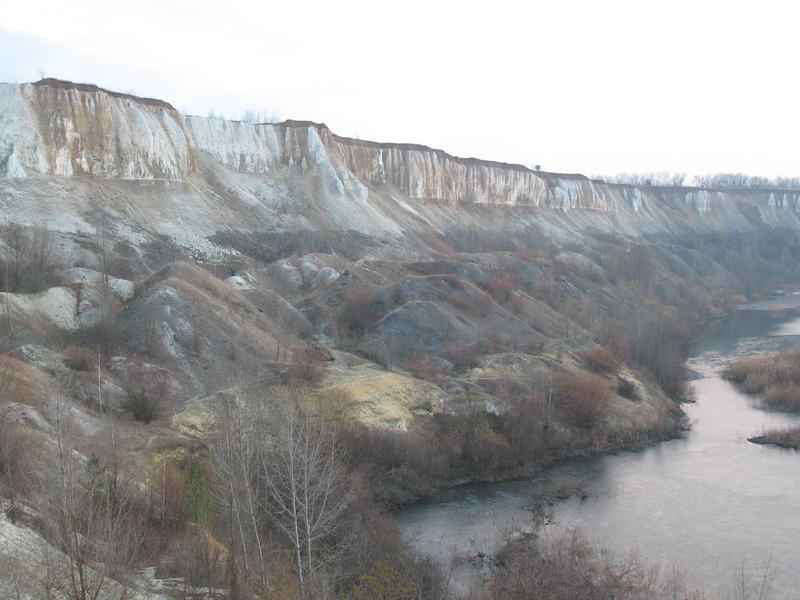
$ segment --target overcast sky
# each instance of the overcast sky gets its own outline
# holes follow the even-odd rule
[[[27,0],[3,3],[0,13],[0,81],[24,82],[39,79],[39,73],[163,99],[192,114],[222,113],[234,117],[249,109],[273,111],[282,117],[326,122],[336,133],[381,141],[422,143],[464,156],[540,165],[550,171],[611,174],[623,171],[667,170],[691,173],[734,171],[766,175],[800,175],[800,34],[800,17],[792,2],[756,1],[553,0],[541,2],[403,0],[399,2],[340,0],[321,1],[163,0]]]

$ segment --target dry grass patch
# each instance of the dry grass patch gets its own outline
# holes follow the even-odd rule
[[[790,448],[800,450],[800,426],[777,429],[767,430],[762,435],[750,438],[748,440],[754,443],[781,446],[779,447]]]
[[[783,384],[774,386],[768,388],[764,396],[764,403],[770,407],[782,410],[788,410],[795,411],[800,410],[800,385],[792,384]]]
[[[784,410],[800,410],[800,349],[796,349],[761,358],[746,358],[735,362],[728,366],[722,374],[725,378],[741,385],[749,393],[764,393],[764,403],[769,407]]]

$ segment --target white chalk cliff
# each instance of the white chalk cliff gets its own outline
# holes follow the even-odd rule
[[[342,229],[398,239],[410,230],[446,233],[457,221],[493,223],[517,228],[533,222],[567,237],[591,227],[628,235],[698,231],[744,230],[766,224],[800,228],[800,194],[792,191],[722,191],[691,188],[660,188],[605,184],[580,176],[536,172],[523,166],[457,157],[425,146],[368,142],[337,136],[322,124],[294,121],[270,125],[182,115],[166,102],[110,92],[93,86],[44,79],[34,84],[0,84],[0,203],[11,220],[34,222],[45,216],[37,211],[55,210],[53,226],[66,230],[92,230],[84,214],[98,204],[119,217],[119,225],[161,233],[202,253],[214,250],[206,238],[217,231],[233,228],[254,230],[304,228]],[[513,208],[510,219],[496,212],[493,207]]]

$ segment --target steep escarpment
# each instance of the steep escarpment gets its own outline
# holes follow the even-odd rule
[[[498,207],[529,209],[508,219],[495,215],[478,217],[484,227],[504,227],[535,222],[554,232],[577,232],[590,227],[634,236],[692,231],[747,231],[765,225],[799,228],[800,193],[796,191],[725,191],[690,188],[659,188],[606,184],[580,176],[537,172],[520,165],[454,157],[442,151],[418,145],[377,143],[337,136],[322,124],[299,121],[260,124],[181,115],[167,103],[54,80],[44,80],[35,84],[0,84],[0,174],[8,195],[25,187],[24,179],[50,177],[55,185],[66,185],[68,178],[89,177],[92,188],[117,185],[112,180],[127,180],[127,186],[113,191],[115,197],[129,196],[128,203],[148,212],[150,202],[136,196],[174,196],[174,191],[144,185],[171,182],[191,186],[181,193],[181,204],[207,226],[195,238],[208,237],[208,227],[224,229],[232,223],[239,229],[292,228],[353,230],[397,238],[413,230],[447,235],[457,221],[474,219],[474,211]],[[152,225],[159,233],[179,237],[160,217]],[[191,224],[181,233],[181,244],[191,237]],[[65,201],[63,209],[72,213],[73,205]]]
[[[182,179],[189,175],[192,169],[190,142],[185,133],[182,116],[166,102],[109,92],[95,86],[69,84],[55,80],[43,80],[35,84],[17,85],[0,84],[0,172],[7,177],[17,178],[32,175],[89,176],[143,180],[154,179]]]

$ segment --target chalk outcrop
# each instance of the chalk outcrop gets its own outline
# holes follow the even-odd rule
[[[509,219],[495,213],[481,225],[517,228],[539,224],[555,237],[570,239],[589,227],[630,236],[658,233],[746,230],[768,224],[800,229],[800,195],[795,191],[723,191],[694,188],[662,188],[608,184],[581,176],[538,172],[519,165],[456,157],[427,146],[370,142],[338,136],[322,124],[300,121],[261,124],[182,115],[166,102],[111,92],[94,86],[48,79],[32,84],[0,84],[0,199],[12,220],[29,221],[58,205],[58,229],[91,232],[95,227],[84,215],[102,201],[104,210],[117,217],[117,227],[129,226],[129,238],[143,228],[167,237],[198,255],[213,254],[217,249],[210,238],[219,230],[337,230],[399,240],[411,231],[441,235],[482,217],[474,212],[495,207],[515,208]],[[47,194],[43,194],[42,178],[50,179]],[[127,221],[133,211],[138,213],[135,223]]]

